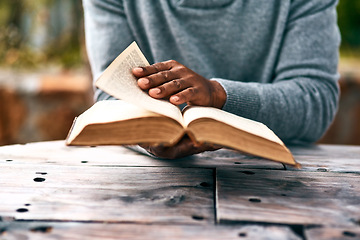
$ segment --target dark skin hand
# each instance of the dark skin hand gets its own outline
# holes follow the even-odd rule
[[[193,141],[189,138],[190,137],[185,136],[174,146],[170,147],[158,146],[153,146],[139,145],[143,148],[154,155],[161,158],[172,159],[180,158],[188,156],[206,151],[213,151],[221,148],[213,145],[202,144],[200,145],[194,145]]]
[[[226,100],[226,92],[218,82],[204,78],[190,69],[174,60],[156,63],[146,67],[133,68],[133,75],[138,78],[138,86],[145,91],[147,91],[150,96],[157,99],[166,99],[175,105],[179,105],[185,103],[189,105],[205,106],[219,108],[221,109]],[[217,147],[206,145],[207,144],[195,145],[188,137],[184,137],[177,145],[170,147],[163,147],[159,146],[155,147],[151,147],[143,146],[146,150],[159,157],[173,159],[187,156],[206,151],[219,149]]]

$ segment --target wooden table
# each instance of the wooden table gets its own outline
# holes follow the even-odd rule
[[[66,147],[63,141],[52,141],[0,147],[0,239],[184,239],[360,239],[360,146],[316,145],[290,147],[296,159],[303,167],[299,170],[259,158],[247,156],[228,150],[208,152],[189,158],[177,160],[163,160],[155,159],[119,146],[87,147]]]

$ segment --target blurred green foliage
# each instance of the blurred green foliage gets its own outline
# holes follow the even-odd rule
[[[77,67],[84,63],[86,58],[84,52],[83,14],[82,9],[81,0],[0,0],[0,66],[19,67],[32,67],[43,66],[46,64],[56,64],[68,68]],[[342,36],[342,42],[341,51],[347,55],[360,57],[360,1],[344,0],[340,0],[338,7],[338,21]],[[48,23],[56,14],[56,21],[62,21],[65,16],[58,13],[65,12],[66,16],[70,16],[73,26],[59,34],[56,30],[60,26],[55,27],[54,23]],[[65,2],[67,2],[68,9],[58,9]],[[52,33],[55,37],[47,36],[41,29]],[[41,40],[45,41],[48,37],[48,41],[36,45],[36,42]]]
[[[341,48],[342,52],[347,52],[345,53],[355,55],[360,58],[360,0],[340,0],[337,10],[338,14],[338,22],[341,33],[342,39],[342,43]]]
[[[77,67],[85,62],[83,24],[82,20],[83,16],[81,0],[0,0],[0,66],[20,68],[42,67],[47,64],[55,64],[67,68]],[[71,20],[71,27],[62,26],[70,22]],[[61,6],[66,6],[66,9],[57,9]],[[63,24],[56,23],[57,21]]]

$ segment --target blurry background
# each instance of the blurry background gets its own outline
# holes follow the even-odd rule
[[[83,16],[81,0],[0,0],[0,145],[38,141],[65,139],[74,118],[88,108],[92,103],[91,77],[84,44]],[[341,59],[339,69],[341,76],[340,84],[342,92],[339,111],[334,123],[327,133],[320,142],[325,143],[348,144],[360,144],[360,16],[360,1],[353,1],[341,0],[338,8],[339,24],[342,34]]]

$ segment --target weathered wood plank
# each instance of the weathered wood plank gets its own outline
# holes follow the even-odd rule
[[[348,159],[360,159],[360,146],[342,145],[341,145],[319,144],[321,145],[305,145],[289,146],[289,147],[291,151],[295,156],[312,157],[317,157],[323,159],[337,159],[341,158]]]
[[[246,155],[229,150],[223,149],[213,152],[206,152],[192,157],[175,160],[159,160],[119,146],[79,147],[69,147],[65,146],[64,141],[52,141],[48,142],[31,143],[23,145],[13,145],[0,147],[0,165],[8,160],[12,160],[14,164],[37,164],[76,165],[109,166],[168,166],[203,167],[211,168],[224,167],[258,168],[261,169],[283,169],[283,165],[278,163]],[[302,164],[302,171],[324,171],[347,172],[360,172],[360,146],[324,145],[304,145],[302,146],[291,146],[290,149],[294,155],[295,159]],[[294,170],[289,165],[288,170]]]
[[[192,240],[231,239],[244,239],[289,240],[300,240],[301,238],[291,231],[290,227],[282,226],[262,226],[256,225],[234,226],[220,226],[208,225],[204,226],[184,225],[150,225],[128,224],[101,224],[79,223],[23,223],[0,224],[0,231],[3,229],[2,234],[0,233],[0,240],[3,237],[8,240],[16,239],[58,239],[85,240],[102,239],[129,239],[134,240],[153,239]]]
[[[245,155],[234,151],[223,149],[212,152],[207,152],[186,158],[174,160],[164,160],[156,159],[147,155],[136,152],[120,146],[77,147],[71,146],[72,147],[65,146],[64,141],[50,141],[48,142],[31,143],[23,145],[12,145],[0,147],[0,164],[4,163],[21,164],[41,164],[83,166],[89,165],[94,166],[141,166],[182,167],[198,167],[213,168],[221,166],[248,168],[283,169],[284,168],[282,164],[263,159]]]
[[[313,228],[305,230],[306,239],[309,240],[329,240],[327,239],[336,240],[351,240],[360,239],[360,227],[346,228],[335,228],[323,227],[321,228]]]
[[[97,167],[60,166],[44,165],[23,165],[4,166],[0,167],[0,216],[14,217],[16,219],[41,220],[121,222],[162,223],[180,223],[203,224],[214,222],[214,209],[213,170],[209,169],[183,168],[175,168],[135,167],[131,168]]]
[[[360,172],[360,146],[331,145],[307,145],[303,146],[291,146],[290,149],[293,154],[295,158],[302,166],[302,171],[318,171],[323,172],[327,171],[338,172]],[[293,168],[289,166],[288,169],[292,170]]]
[[[360,195],[359,174],[353,174],[322,172],[283,171],[273,170],[251,170],[217,169],[217,176],[216,194],[217,200],[217,221],[222,222],[234,221],[237,222],[261,222],[287,224],[321,225],[324,224],[330,226],[354,226],[354,219],[358,219],[360,215]]]

